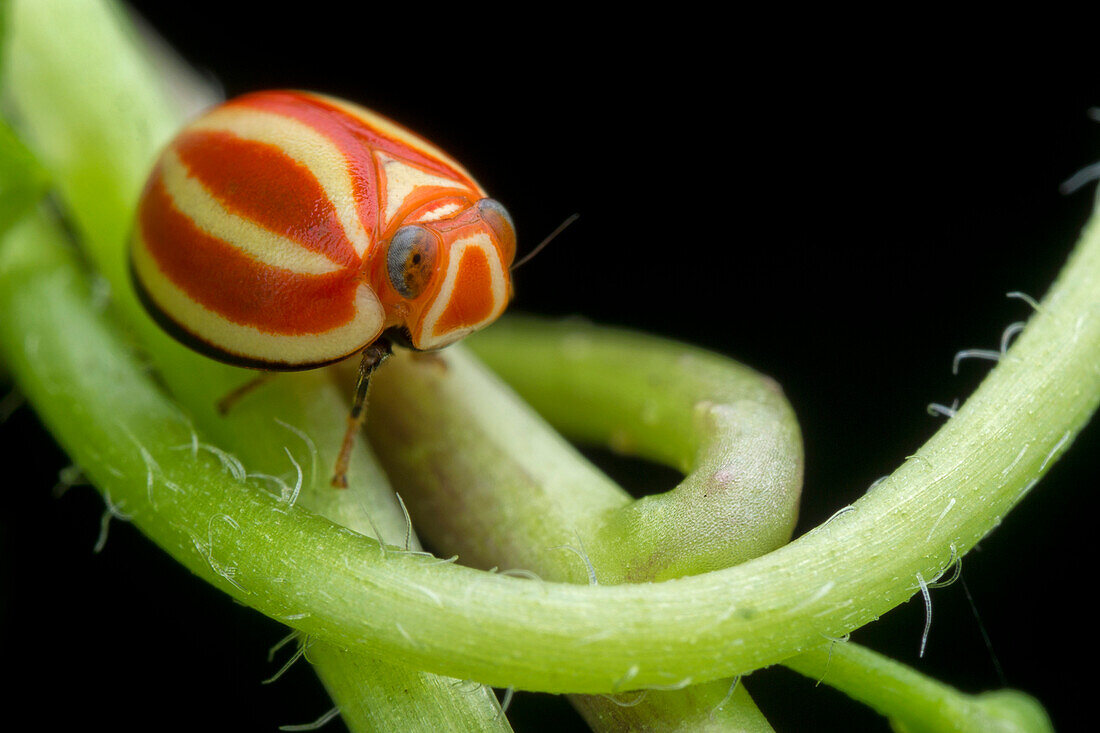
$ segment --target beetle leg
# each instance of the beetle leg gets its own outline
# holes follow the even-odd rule
[[[219,414],[224,416],[244,397],[257,388],[265,384],[275,376],[277,372],[268,371],[266,372],[260,372],[259,375],[237,387],[225,395],[216,403],[216,407]]]
[[[331,482],[334,487],[347,488],[346,474],[349,463],[355,436],[359,433],[366,415],[366,405],[371,376],[376,368],[392,353],[389,341],[383,338],[379,338],[363,350],[358,374],[353,402],[347,420],[347,427]]]

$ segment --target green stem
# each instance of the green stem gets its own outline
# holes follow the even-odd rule
[[[20,383],[47,402],[56,399],[57,436],[76,436],[70,455],[123,512],[150,513],[171,505],[177,494],[203,484],[203,471],[172,475],[169,468],[181,455],[206,471],[207,506],[191,524],[168,513],[162,518],[173,526],[173,552],[198,553],[201,562],[191,568],[208,580],[216,580],[249,598],[235,574],[234,562],[221,559],[217,537],[237,534],[241,519],[218,495],[233,493],[234,478],[248,472],[251,489],[276,518],[308,507],[365,536],[376,532],[403,547],[408,526],[380,471],[372,481],[361,473],[355,487],[339,492],[328,486],[327,462],[317,471],[319,461],[335,452],[315,448],[307,431],[326,429],[299,406],[332,403],[320,421],[332,424],[331,413],[345,408],[334,385],[323,383],[273,386],[264,404],[279,403],[292,424],[244,407],[213,426],[221,434],[219,443],[210,443],[200,419],[195,423],[157,392],[132,354],[120,362],[128,347],[116,342],[106,348],[116,353],[95,353],[95,328],[81,325],[94,312],[73,259],[58,231],[40,218],[13,229],[0,250],[0,293],[6,319],[36,319],[47,303],[62,309],[78,304],[89,312],[68,322],[70,345],[92,345],[92,352],[77,348],[76,369],[98,371],[104,381],[80,384],[51,370],[68,360],[50,350],[59,345],[31,334],[15,352],[0,351],[11,360]],[[430,719],[435,730],[510,731],[491,691],[426,673],[359,649],[352,653],[311,638],[308,655],[352,731],[415,729],[419,723]],[[102,421],[95,430],[80,401],[89,395],[99,408],[101,396],[168,423],[156,432],[143,420],[127,421],[125,411],[107,408],[98,414]],[[253,550],[264,554],[282,550],[276,530],[270,529]],[[114,488],[115,480],[146,483],[144,497]],[[112,453],[136,450],[141,463],[111,460]],[[122,398],[128,386],[134,387],[132,405]],[[199,404],[213,405],[214,395],[198,396]],[[282,560],[292,567],[297,561],[291,549]],[[278,592],[279,576],[271,575],[272,591]],[[419,550],[417,539],[411,536],[411,550]],[[157,442],[158,432],[174,436]],[[322,581],[316,580],[318,593],[325,593]],[[363,466],[372,466],[365,451]]]
[[[773,382],[730,360],[661,339],[588,326],[515,322],[496,326],[491,341],[509,345],[500,355],[509,372],[543,385],[548,379],[597,420],[613,421],[616,431],[630,431],[653,402],[651,425],[667,428],[669,441],[658,444],[670,454],[673,440],[690,475],[672,491],[637,501],[593,468],[462,348],[452,348],[428,361],[414,356],[396,356],[377,379],[368,427],[373,445],[409,507],[417,526],[442,553],[459,555],[466,564],[535,572],[541,579],[607,584],[702,572],[739,562],[781,545],[789,537],[800,488],[801,448],[792,412]],[[746,695],[716,710],[732,683],[727,681],[647,696],[625,709],[602,697],[574,696],[571,701],[593,724],[610,719],[644,730],[678,717],[717,727],[736,725],[743,729],[754,709]],[[620,377],[605,391],[598,386],[615,373]],[[758,728],[767,723],[756,713]]]
[[[539,474],[526,449],[534,432],[547,429],[537,422],[494,429],[495,418],[508,410],[483,385],[494,378],[459,354],[446,358],[447,369],[417,367],[417,363],[396,363],[376,404],[370,433],[388,472],[399,479],[405,499],[424,534],[446,551],[484,562],[533,570],[545,579],[584,578],[584,564],[574,555],[549,551],[555,544],[581,544],[590,557],[595,575],[604,583],[605,557],[612,556],[612,567],[626,566],[648,556],[633,556],[636,546],[624,532],[606,550],[587,532],[593,495],[616,493],[618,500],[604,515],[620,512],[631,501],[621,490],[576,474],[551,494],[543,484],[528,488],[526,477]],[[754,481],[782,474],[792,459],[785,451],[760,451],[763,440],[739,452],[729,430],[708,431],[708,421],[685,424],[651,447],[621,435],[638,429],[668,391],[675,391],[680,404],[736,405],[750,398],[782,415],[788,411],[769,381],[728,360],[660,339],[571,321],[551,323],[530,319],[513,319],[471,340],[474,351],[572,438],[627,448],[648,458],[666,458],[691,471],[684,484],[710,474],[715,467],[686,465],[693,449],[704,458],[712,452],[694,446],[725,440],[724,458],[735,465],[748,459],[760,462],[759,475],[740,475],[737,494],[722,499],[735,506],[741,498],[754,504]],[[963,694],[851,643],[812,651],[783,662],[809,675],[837,651],[838,665],[821,678],[894,719],[905,720],[912,729],[1026,730],[1044,714],[1026,695],[1007,691],[978,698]],[[693,687],[651,698],[626,711],[613,711],[599,698],[574,695],[574,703],[590,721],[611,711],[643,728],[697,689]],[[713,506],[704,501],[686,504],[663,520],[666,532],[688,532],[716,512]],[[656,424],[666,426],[688,415],[668,410]],[[742,425],[753,434],[769,434],[758,422]],[[684,542],[679,552],[690,558],[696,547]],[[797,455],[797,442],[783,446]],[[516,545],[526,552],[518,556],[511,551]],[[678,456],[669,446],[679,444]]]
[[[783,664],[803,675],[837,688],[891,718],[895,729],[907,733],[935,733],[945,731],[982,731],[986,733],[1015,733],[1021,731],[1054,731],[1043,708],[1032,698],[1020,692],[1008,690],[969,695],[926,677],[900,663],[849,642],[835,642],[787,660]]]
[[[457,677],[552,691],[612,692],[628,674],[633,686],[663,685],[674,679],[710,680],[751,670],[818,646],[822,635],[840,636],[912,597],[918,573],[928,580],[990,531],[1070,444],[1100,400],[1100,235],[1091,223],[1070,262],[1023,334],[966,405],[908,462],[846,514],[777,551],[728,569],[665,582],[604,587],[582,587],[489,575],[406,553],[381,552],[379,546],[223,473],[212,458],[174,449],[191,439],[176,407],[157,390],[124,343],[74,290],[76,271],[58,252],[38,246],[42,232],[22,232],[23,242],[0,253],[0,344],[12,372],[58,438],[102,489],[124,505],[147,534],[195,571],[243,601],[324,640]],[[88,158],[79,167],[82,193],[91,197],[115,161]],[[114,214],[81,225],[117,248],[127,220]],[[122,139],[148,130],[107,116]],[[58,116],[46,103],[38,133],[56,125]],[[23,93],[42,105],[48,89],[30,83]],[[111,184],[109,198],[127,188]],[[133,199],[119,196],[122,209]]]
[[[917,573],[932,579],[952,561],[951,544],[960,555],[991,530],[1071,442],[1100,399],[1100,233],[1091,224],[1070,262],[1028,327],[970,400],[915,456],[850,511],[780,549],[732,568],[665,582],[595,587],[533,582],[458,567],[408,553],[381,552],[377,543],[278,501],[255,487],[227,476],[207,458],[172,449],[191,439],[175,407],[162,396],[90,304],[73,292],[74,271],[31,236],[17,247],[6,241],[0,271],[0,341],[6,361],[45,421],[100,488],[125,505],[143,531],[188,566],[250,605],[325,641],[401,658],[426,670],[505,686],[559,692],[615,692],[628,675],[633,687],[658,686],[690,678],[697,683],[747,672],[820,645],[821,635],[842,636],[914,595]],[[232,581],[214,570],[235,567]]]
[[[510,727],[492,690],[474,682],[455,680],[406,668],[399,674],[378,674],[379,660],[324,644],[313,644],[306,654],[325,685],[339,705],[342,717],[352,731],[431,731],[461,733],[480,731],[511,731]],[[383,662],[385,668],[395,666]]]

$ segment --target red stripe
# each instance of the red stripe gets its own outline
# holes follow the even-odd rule
[[[275,146],[239,138],[227,132],[196,131],[183,134],[175,142],[175,150],[190,172],[230,211],[252,220],[262,227],[300,243],[305,248],[322,254],[347,268],[358,262],[358,257],[341,226],[335,209],[322,187],[307,167],[297,162]]]
[[[494,303],[492,289],[492,278],[489,264],[485,251],[478,247],[467,247],[462,256],[449,303],[433,328],[437,334],[446,333],[481,323],[491,314]]]
[[[235,323],[257,327],[262,331],[283,335],[299,335],[323,333],[348,323],[355,317],[354,297],[358,282],[355,268],[319,275],[303,275],[257,263],[231,245],[200,230],[191,219],[175,208],[164,186],[159,168],[150,180],[139,211],[141,231],[149,251],[165,275],[197,302]]]
[[[348,160],[361,218],[367,231],[379,235],[377,174],[372,153],[378,151],[408,161],[440,175],[455,179],[459,184],[477,192],[477,186],[464,175],[444,162],[410,147],[406,143],[387,137],[361,120],[317,98],[289,91],[249,93],[227,104],[256,108],[288,116],[309,125],[332,140]]]

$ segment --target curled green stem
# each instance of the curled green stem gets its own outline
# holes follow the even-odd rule
[[[368,428],[375,450],[409,506],[418,527],[442,553],[459,555],[466,564],[532,573],[545,580],[610,584],[693,574],[731,565],[780,546],[791,535],[801,482],[801,446],[793,413],[772,381],[732,361],[662,339],[591,326],[510,319],[494,328],[478,348],[500,343],[497,362],[507,374],[555,392],[577,410],[562,410],[580,426],[586,417],[601,424],[602,433],[618,435],[620,449],[635,436],[690,471],[681,484],[667,493],[636,500],[592,467],[465,350],[454,348],[431,359],[399,355],[378,375]],[[610,720],[649,730],[676,716],[708,726],[767,727],[743,691],[719,707],[734,681],[724,680],[698,688],[676,679],[668,684],[687,689],[632,691],[630,705],[598,696],[574,696],[571,701],[593,725]],[[634,428],[647,422],[651,432]],[[590,426],[586,438],[599,437]]]
[[[615,692],[627,678],[632,686],[659,686],[689,678],[697,682],[733,676],[820,646],[821,636],[838,637],[886,612],[916,593],[917,577],[934,577],[993,529],[1071,443],[1100,401],[1100,238],[1094,218],[1061,276],[1016,342],[971,398],[918,453],[844,515],[784,547],[734,567],[665,582],[592,587],[527,581],[461,568],[411,553],[382,550],[378,543],[277,499],[251,483],[226,474],[212,458],[174,449],[191,438],[178,410],[152,382],[115,328],[80,293],[78,271],[41,231],[24,230],[0,251],[0,347],[12,372],[47,424],[74,458],[149,536],[189,567],[249,605],[337,646],[395,658],[434,672],[509,686],[550,691]],[[99,201],[80,222],[105,270],[121,268],[126,216],[135,191],[130,172],[114,180],[112,168],[145,165],[149,150],[78,159],[68,198]],[[97,103],[98,86],[73,95],[105,112],[104,124],[117,131],[121,146],[155,144],[156,120],[137,119],[150,104]],[[23,75],[24,114],[39,113],[33,128],[47,137],[58,117],[47,92],[59,88],[52,78],[44,87]],[[136,116],[118,119],[122,108]]]
[[[1090,225],[1069,264],[1023,334],[966,405],[908,462],[845,515],[777,550],[729,569],[664,582],[595,587],[530,581],[471,570],[406,552],[382,552],[378,543],[280,502],[253,485],[233,479],[208,460],[173,448],[191,439],[178,411],[151,383],[123,342],[74,290],[75,269],[57,252],[42,246],[32,231],[18,247],[6,241],[0,268],[0,336],[6,361],[51,429],[102,490],[110,492],[146,533],[188,566],[253,607],[331,643],[402,658],[429,671],[506,686],[558,692],[615,693],[629,675],[633,687],[660,686],[688,678],[700,682],[747,672],[819,646],[822,635],[840,637],[916,593],[916,573],[935,578],[952,561],[993,528],[1071,442],[1100,399],[1100,237]]]

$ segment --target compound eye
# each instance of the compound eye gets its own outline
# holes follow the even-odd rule
[[[492,230],[496,236],[496,240],[502,247],[506,265],[510,265],[514,259],[516,248],[516,236],[514,222],[504,206],[494,199],[487,198],[478,201],[477,206],[480,217]]]
[[[426,228],[415,225],[408,225],[398,229],[390,240],[387,257],[387,266],[389,278],[396,291],[407,299],[414,299],[422,293],[434,274],[438,244],[436,236]]]

